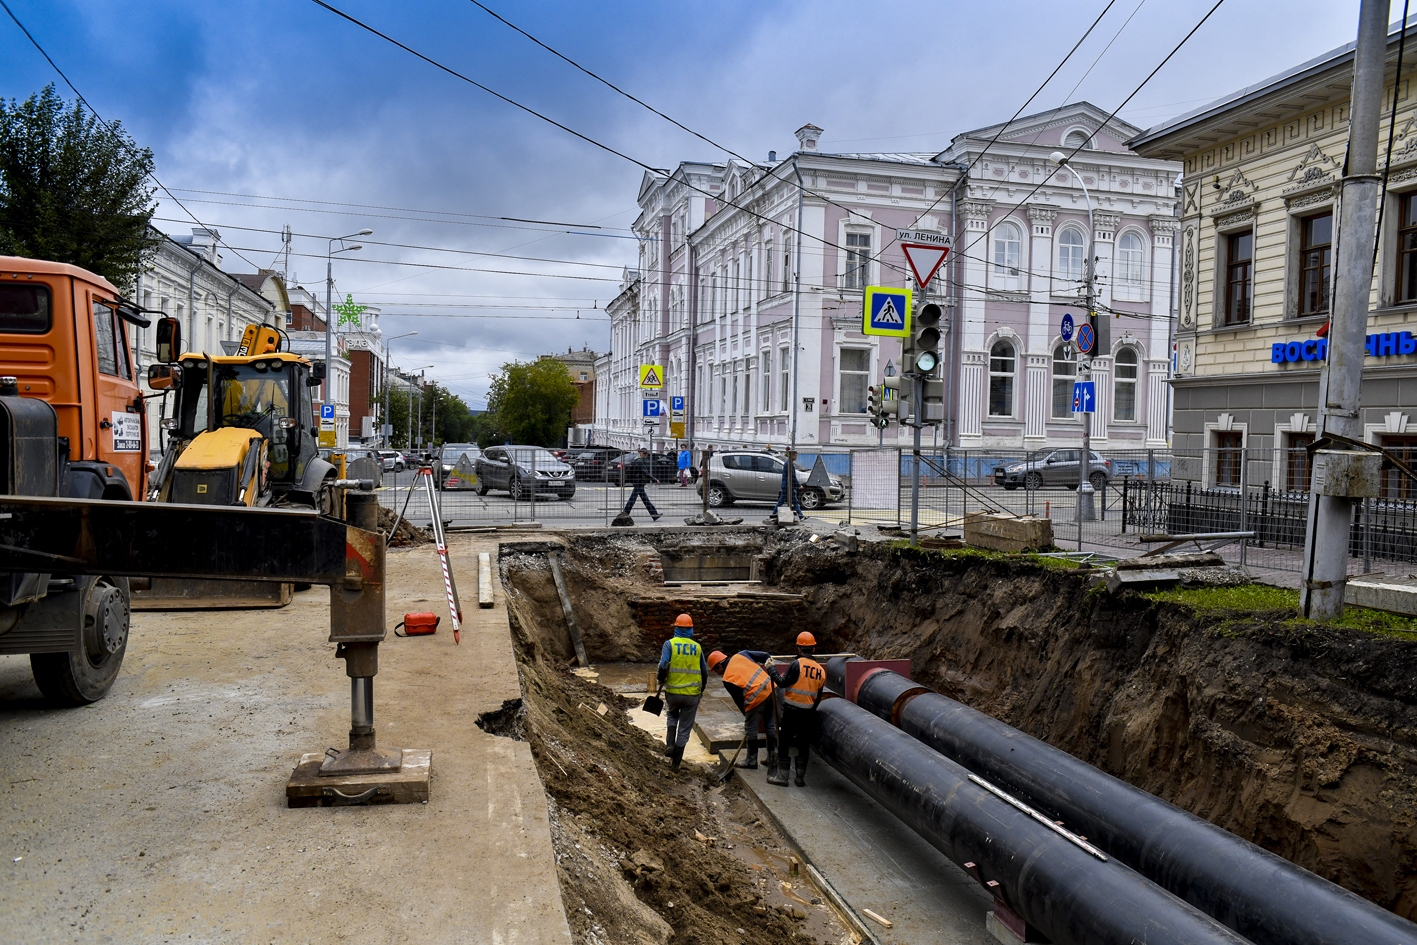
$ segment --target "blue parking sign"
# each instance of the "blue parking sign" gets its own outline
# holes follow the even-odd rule
[[[684,404],[685,398],[682,396],[673,396],[671,399],[671,411],[675,413],[684,413]]]
[[[333,420],[336,416],[336,408],[334,404],[321,404],[321,420]]]
[[[647,399],[642,401],[643,417],[647,419],[656,418],[660,417],[660,401],[656,399]]]

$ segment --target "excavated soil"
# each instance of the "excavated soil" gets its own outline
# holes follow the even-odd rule
[[[561,888],[573,936],[578,945],[697,943],[849,942],[843,927],[812,890],[790,876],[790,851],[734,777],[723,787],[705,766],[688,763],[672,771],[659,741],[633,725],[624,711],[637,703],[572,673],[564,619],[544,554],[507,554],[505,546],[500,565],[521,673],[523,698],[477,720],[486,731],[526,738],[547,792]],[[582,579],[580,566],[591,560],[570,554],[567,569],[577,591],[576,613],[587,631],[586,643],[595,661],[610,661],[635,648],[615,645],[600,634],[615,596]],[[643,565],[641,550],[593,557],[601,574],[630,575]],[[621,594],[619,616],[626,617]]]
[[[787,653],[797,630],[812,629],[822,650],[911,660],[916,679],[1079,757],[1411,919],[1417,918],[1417,643],[1353,630],[1298,624],[1287,614],[1199,612],[1182,604],[1089,590],[1086,576],[1015,559],[864,543],[855,555],[792,528],[774,535],[717,533],[716,541],[762,557],[763,591],[802,599],[764,611],[761,599],[693,601],[694,590],[663,587],[656,555],[668,552],[664,537],[591,534],[568,540],[563,562],[576,595],[576,613],[593,660],[653,660],[667,631],[657,613],[683,605],[711,616],[713,636]],[[644,812],[642,800],[666,791],[682,811],[702,815],[705,789],[655,771],[647,782],[641,752],[619,736],[626,723],[591,717],[577,702],[610,702],[605,695],[581,695],[583,682],[551,672],[572,657],[560,605],[543,555],[503,557],[503,573],[526,623],[553,629],[518,637],[527,657],[528,731],[553,797],[565,808],[580,802],[587,760],[570,763],[558,745],[575,745],[580,735],[551,734],[574,718],[588,736],[601,738],[623,784],[625,836],[674,828]]]

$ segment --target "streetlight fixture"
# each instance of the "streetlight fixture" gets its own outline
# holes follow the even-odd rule
[[[384,405],[384,424],[388,427],[388,431],[383,433],[381,438],[384,448],[391,448],[392,427],[390,413],[389,371],[391,356],[390,346],[392,341],[417,335],[419,331],[415,330],[404,334],[385,339],[385,353],[384,386],[385,390]]]
[[[1094,285],[1095,234],[1092,202],[1085,183],[1063,152],[1055,151],[1050,154],[1049,160],[1070,172],[1083,191],[1088,206],[1089,230],[1087,257],[1085,261],[1084,279],[1087,319],[1087,324],[1092,325],[1093,319]],[[1083,440],[1079,466],[1078,500],[1075,517],[1078,522],[1094,521],[1096,517],[1093,489],[1090,482],[1091,448],[1091,413],[1083,412]],[[1091,379],[1092,352],[1079,352],[1078,373]],[[1098,340],[1094,337],[1093,351]]]
[[[362,245],[343,246],[338,250],[333,250],[333,243],[337,241],[341,242],[356,236],[366,236],[374,234],[372,229],[366,228],[353,234],[329,239],[327,243],[327,285],[325,343],[325,355],[326,377],[322,391],[322,403],[331,403],[330,395],[332,375],[332,290],[333,286],[332,269],[332,256],[338,253],[362,250]]]

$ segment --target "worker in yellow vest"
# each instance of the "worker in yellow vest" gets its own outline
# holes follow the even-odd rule
[[[694,630],[692,618],[687,614],[680,614],[676,619],[672,637],[663,644],[657,677],[660,687],[665,693],[665,703],[667,710],[666,753],[676,770],[680,765],[685,748],[693,730],[698,706],[707,683],[708,667],[700,645],[692,639]]]
[[[764,725],[767,744],[768,783],[786,786],[786,776],[779,773],[776,716],[774,701],[775,687],[771,676],[764,665],[771,655],[763,651],[743,650],[730,657],[720,651],[711,652],[708,662],[709,667],[722,676],[724,687],[744,714],[747,757],[736,765],[740,768],[753,769],[758,768],[758,729],[760,722]]]
[[[779,762],[782,768],[782,776],[785,783],[787,769],[792,765],[791,750],[797,748],[794,783],[798,786],[804,786],[816,708],[821,699],[825,678],[824,668],[813,659],[816,643],[814,635],[804,630],[796,638],[797,658],[784,666],[776,665],[770,670],[782,693],[784,706],[781,726]]]

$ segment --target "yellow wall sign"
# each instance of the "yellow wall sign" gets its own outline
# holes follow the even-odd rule
[[[899,337],[909,337],[910,329],[912,291],[908,288],[867,287],[864,293],[863,322],[862,332],[867,335]]]
[[[640,365],[640,387],[658,389],[664,387],[664,369],[662,365]]]

